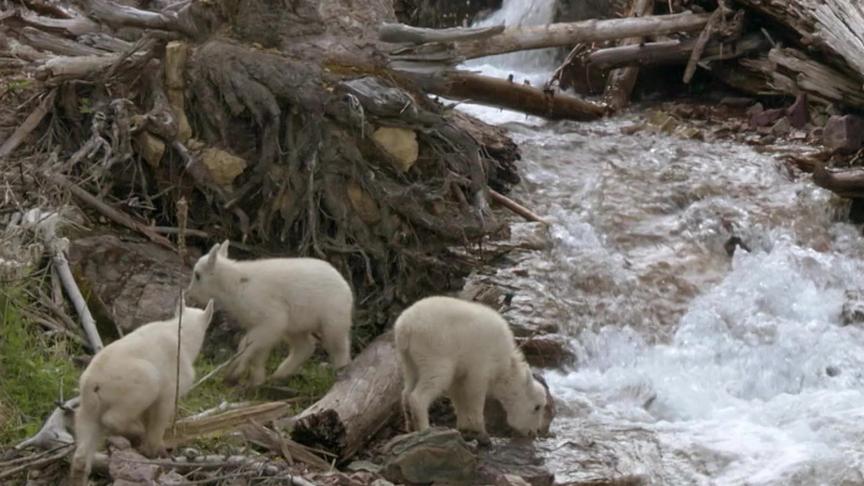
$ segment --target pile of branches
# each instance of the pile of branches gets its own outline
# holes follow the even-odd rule
[[[471,263],[447,250],[456,245],[470,245],[502,227],[486,201],[519,180],[513,163],[519,158],[515,145],[500,131],[428,99],[413,82],[388,69],[372,26],[395,19],[391,1],[337,2],[297,1],[275,7],[267,0],[172,1],[26,0],[4,4],[0,17],[0,70],[34,94],[23,120],[0,148],[0,158],[16,157],[32,176],[17,181],[9,163],[5,176],[21,195],[45,186],[70,191],[78,203],[166,247],[175,248],[174,233],[199,241],[202,247],[228,237],[256,255],[313,256],[329,260],[351,279],[361,308],[372,311],[360,319],[381,328],[390,320],[392,310],[424,293],[449,288],[468,272]],[[188,220],[177,220],[182,200],[188,205]]]

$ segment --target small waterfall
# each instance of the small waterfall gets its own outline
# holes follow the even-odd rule
[[[556,10],[557,0],[503,0],[502,8],[483,20],[474,23],[473,27],[488,27],[502,24],[507,27],[539,25],[546,25],[553,22]],[[547,73],[556,67],[558,49],[544,49],[518,52],[486,57],[466,63],[467,67],[475,68],[485,66],[495,66],[496,70],[509,70],[524,74]]]
[[[532,86],[542,86],[548,79],[552,71],[557,67],[559,49],[540,49],[491,56],[470,60],[458,67],[466,70],[478,72],[485,75],[504,79],[512,75],[514,83],[522,83],[527,80]],[[553,22],[557,6],[557,0],[504,0],[501,9],[486,18],[471,25],[475,27],[485,27],[497,25],[513,26],[546,25]],[[545,123],[544,119],[525,115],[521,113],[492,107],[463,103],[458,106],[461,110],[494,123],[520,123],[532,125],[541,125]]]

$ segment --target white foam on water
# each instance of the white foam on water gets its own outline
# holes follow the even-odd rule
[[[864,481],[864,443],[864,330],[855,326],[842,326],[839,319],[847,287],[864,287],[864,265],[841,255],[820,253],[797,246],[788,238],[780,237],[770,252],[736,253],[731,271],[720,284],[693,300],[669,344],[647,346],[638,334],[625,328],[606,327],[598,332],[587,331],[577,339],[583,359],[577,371],[549,373],[550,385],[564,400],[589,397],[595,412],[611,420],[642,424],[656,431],[661,444],[669,450],[701,458],[697,469],[715,484],[795,484],[838,484],[842,481]],[[638,400],[620,400],[632,390],[641,390]]]
[[[578,363],[574,368],[547,373],[547,381],[564,405],[553,427],[557,435],[550,454],[559,480],[575,478],[592,463],[578,462],[565,446],[584,437],[603,442],[601,449],[612,450],[622,474],[646,474],[651,484],[782,485],[864,484],[864,327],[842,325],[840,317],[847,289],[864,290],[864,247],[859,230],[833,219],[830,196],[807,180],[791,181],[777,169],[778,162],[745,146],[726,142],[703,143],[649,135],[621,135],[619,119],[582,124],[547,124],[541,119],[501,109],[464,104],[459,108],[494,124],[507,124],[522,149],[524,183],[515,193],[552,221],[553,248],[538,257],[531,278],[573,317],[561,327],[572,334]],[[554,52],[547,50],[508,54],[470,61],[461,67],[541,86],[555,67]],[[554,13],[554,0],[505,0],[501,10],[476,25],[538,25],[550,22]],[[738,250],[729,264],[722,247],[727,236],[721,229],[724,220],[733,220],[753,252]],[[630,429],[651,434],[650,447],[627,444]]]

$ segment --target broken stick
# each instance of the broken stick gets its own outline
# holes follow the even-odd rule
[[[11,154],[38,125],[47,114],[53,105],[57,90],[53,88],[42,100],[37,107],[14,132],[0,147],[0,159],[4,158]]]
[[[542,223],[548,226],[550,223],[538,215],[527,208],[517,203],[511,199],[503,195],[492,189],[488,190],[493,201],[509,209],[529,221]]]
[[[94,196],[85,190],[77,186],[61,175],[57,174],[48,174],[46,178],[59,186],[68,190],[78,199],[90,206],[109,219],[121,225],[133,230],[141,233],[153,242],[161,245],[172,251],[175,251],[174,245],[166,238],[160,235],[147,226],[135,220],[131,217],[120,211],[111,207]]]
[[[697,65],[701,57],[707,43],[719,23],[724,17],[726,9],[720,1],[717,8],[712,14],[705,27],[698,37],[692,51],[684,72],[683,81],[687,85],[695,73]]]
[[[98,332],[95,321],[79,288],[70,269],[65,253],[68,242],[57,235],[57,227],[61,220],[61,216],[55,212],[40,219],[36,224],[36,230],[51,255],[53,267],[63,287],[76,310],[89,345],[94,354],[104,347]]]

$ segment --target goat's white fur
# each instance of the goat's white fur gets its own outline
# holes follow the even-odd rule
[[[173,419],[177,384],[178,360],[178,322],[182,311],[179,364],[179,393],[182,398],[194,382],[195,374],[193,363],[201,349],[205,335],[213,316],[214,302],[210,300],[204,310],[185,306],[185,299],[181,298],[173,319],[148,323],[107,346],[95,355],[81,376],[79,384],[81,401],[75,415],[75,430],[76,448],[72,459],[71,484],[76,485],[87,485],[93,456],[108,433],[126,436],[136,445],[140,443],[140,452],[151,457],[165,454],[163,436]]]
[[[477,438],[480,443],[490,443],[485,427],[484,408],[487,394],[499,400],[506,412],[508,424],[519,433],[530,436],[536,434],[542,427],[547,397],[545,389],[533,376],[530,368],[516,344],[511,330],[499,313],[484,305],[450,297],[435,296],[420,300],[402,312],[395,324],[395,341],[404,380],[402,399],[403,413],[409,413],[415,430],[422,431],[429,427],[428,408],[435,399],[445,393],[450,397],[456,412],[458,429]]]
[[[212,298],[248,331],[239,344],[239,355],[227,372],[228,381],[239,382],[249,373],[251,386],[263,384],[266,376],[265,363],[274,346],[283,338],[290,347],[289,354],[272,375],[273,379],[282,379],[296,372],[315,351],[315,336],[319,337],[333,367],[338,370],[349,363],[354,297],[350,286],[343,276],[328,262],[313,258],[276,258],[242,261],[233,260],[228,257],[229,240],[216,245],[196,262],[188,291],[189,297],[199,301]]]

